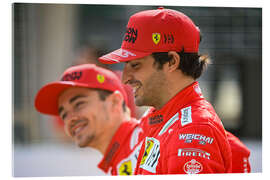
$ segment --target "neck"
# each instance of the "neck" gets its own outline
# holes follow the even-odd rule
[[[104,156],[105,154],[107,149],[110,144],[113,137],[122,123],[123,122],[125,121],[125,116],[123,113],[120,117],[120,115],[116,117],[112,117],[110,125],[105,128],[104,127],[103,136],[100,136],[98,141],[96,141],[96,145],[93,147],[96,149],[102,153]],[[90,146],[92,147],[94,146]]]
[[[166,93],[163,94],[165,95],[161,97],[162,101],[160,104],[155,106],[155,109],[159,110],[160,109],[169,101],[181,91],[188,86],[195,82],[195,80],[194,79],[190,77],[190,78],[185,76],[184,78],[168,78],[167,82],[167,86]]]

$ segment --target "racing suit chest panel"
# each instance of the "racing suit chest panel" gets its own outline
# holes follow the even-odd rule
[[[106,173],[110,174],[111,175],[130,175],[134,174],[135,166],[136,168],[137,159],[139,151],[140,142],[142,141],[143,135],[142,129],[138,121],[134,119],[131,119],[131,120],[123,122],[113,137],[109,145],[103,158],[98,165],[99,168]]]
[[[144,141],[139,155],[138,162],[135,172],[137,174],[161,174],[178,173],[221,172],[229,172],[231,167],[231,158],[229,146],[225,139],[226,137],[222,124],[211,105],[202,97],[201,93],[196,91],[194,87],[198,88],[198,83],[194,83],[176,96],[163,109],[158,111],[153,110],[147,115],[148,123],[144,123],[145,128],[145,133],[147,137]],[[205,144],[205,145],[204,150],[197,150],[199,145],[185,143],[179,140],[179,135],[193,137],[194,142],[199,138],[201,138],[200,145]],[[211,143],[212,153],[218,160],[207,164],[209,152],[206,151],[208,146],[206,143],[211,141],[214,138],[218,139],[213,143]],[[168,159],[182,170],[170,170],[170,168],[175,169],[169,164]],[[189,161],[185,161],[185,156],[195,157]],[[187,163],[186,167],[186,171],[182,171],[183,162]],[[223,155],[225,151],[229,157],[224,159]],[[196,161],[196,157],[201,158],[201,162]],[[220,148],[220,144],[225,143],[224,147]],[[202,170],[204,164],[205,168],[205,171]],[[223,148],[224,152],[220,152]],[[207,126],[207,128],[200,128],[203,127]]]

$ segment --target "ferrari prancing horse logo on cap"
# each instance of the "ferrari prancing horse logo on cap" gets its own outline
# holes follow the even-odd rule
[[[98,74],[97,77],[97,79],[99,83],[103,83],[105,79],[106,78],[102,75]]]
[[[152,38],[153,42],[157,45],[160,41],[161,37],[160,33],[152,33]]]

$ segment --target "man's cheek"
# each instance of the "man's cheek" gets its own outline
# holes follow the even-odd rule
[[[68,127],[65,123],[64,126],[64,131],[67,136],[72,137],[68,129]]]

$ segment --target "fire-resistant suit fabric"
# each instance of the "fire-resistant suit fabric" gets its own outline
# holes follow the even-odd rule
[[[222,123],[210,103],[205,100],[200,89],[198,82],[194,82],[194,83],[182,90],[159,110],[151,109],[148,114],[143,119],[142,125],[146,136],[143,141],[139,155],[137,166],[135,170],[135,174],[187,174],[210,173],[228,173],[232,172],[232,155],[230,146]]]
[[[143,136],[143,131],[140,126],[139,121],[135,119],[131,119],[122,123],[113,137],[101,161],[98,166],[101,170],[110,175],[133,175],[136,167],[137,161],[138,156]]]

